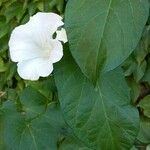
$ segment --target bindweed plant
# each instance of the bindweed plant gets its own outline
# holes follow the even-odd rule
[[[150,18],[149,14],[150,0],[45,0],[1,0],[0,3],[0,150],[150,150]]]

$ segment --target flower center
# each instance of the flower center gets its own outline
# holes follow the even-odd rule
[[[43,57],[50,57],[50,52],[51,54],[52,47],[48,46],[45,46],[44,50]]]
[[[51,54],[52,48],[51,41],[50,40],[46,40],[45,42],[44,40],[42,47],[43,53],[43,57],[49,58],[50,56],[50,52]]]

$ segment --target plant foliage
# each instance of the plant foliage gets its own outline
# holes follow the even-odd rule
[[[150,0],[52,0],[1,0],[0,3],[0,150],[98,150],[138,150],[150,148],[150,17],[149,12],[150,4]],[[32,15],[39,11],[48,12],[54,12],[64,17],[65,25],[69,42],[64,45],[64,58],[54,66],[54,73],[50,76],[46,78],[41,78],[37,81],[27,81],[20,78],[16,71],[16,64],[12,63],[9,56],[8,45],[9,38],[12,31],[16,26],[26,23]]]

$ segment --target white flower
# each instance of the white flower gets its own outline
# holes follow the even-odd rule
[[[40,76],[43,77],[50,75],[53,70],[53,63],[57,62],[62,58],[63,54],[63,47],[61,42],[67,42],[67,38],[65,29],[61,28],[61,30],[57,29],[65,24],[62,21],[62,17],[56,14],[52,13],[44,13],[40,12],[30,18],[29,22],[23,25],[21,25],[15,28],[12,33],[10,39],[9,44],[10,56],[12,60],[12,61],[17,62],[18,69],[17,70],[19,74],[23,79],[30,80],[38,80]],[[54,38],[53,39],[54,33],[56,33],[56,37]]]

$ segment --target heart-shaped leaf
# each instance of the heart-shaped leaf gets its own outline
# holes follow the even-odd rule
[[[131,53],[136,47],[138,43],[145,24],[147,20],[149,13],[149,7],[148,0],[88,0],[68,0],[65,16],[65,23],[70,45],[70,49],[76,61],[80,67],[83,73],[90,79],[95,82],[99,74],[100,70],[107,71],[111,70],[115,68],[121,64]]]
[[[2,111],[0,115],[0,122],[2,126],[2,130],[0,130],[0,139],[1,137],[4,143],[4,149],[11,150],[47,150],[51,149],[53,150],[57,150],[57,142],[62,139],[61,138],[66,127],[66,125],[61,114],[61,112],[57,106],[54,103],[49,105],[47,110],[44,114],[40,116],[35,119],[31,120],[26,119],[26,116],[17,112],[12,102],[7,101],[6,103],[1,110]]]
[[[138,131],[139,121],[138,113],[136,109],[130,105],[130,101],[129,90],[127,85],[124,79],[121,69],[118,69],[104,74],[100,77],[96,87],[96,89],[93,85],[81,72],[78,66],[74,62],[71,55],[66,55],[59,65],[56,66],[55,78],[62,110],[66,119],[68,123],[73,129],[76,135],[82,140],[90,147],[94,149],[122,150],[128,150],[132,145]]]

